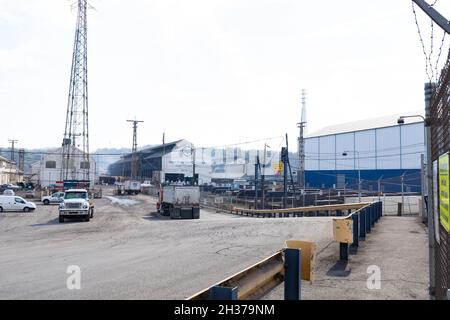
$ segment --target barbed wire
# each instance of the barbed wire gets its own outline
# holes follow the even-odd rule
[[[425,56],[425,72],[429,80],[429,82],[432,82],[432,77],[431,77],[428,69],[429,61],[429,57],[426,52],[425,44],[423,40],[422,34],[418,21],[417,14],[415,9],[415,5],[413,1],[411,1],[412,5],[412,9],[418,33],[424,56]]]
[[[420,41],[425,59],[425,72],[428,78],[429,82],[438,82],[439,78],[439,64],[442,54],[446,38],[446,33],[444,30],[443,34],[434,66],[433,65],[432,59],[435,52],[435,48],[434,21],[430,18],[430,51],[427,55],[425,43],[423,39],[422,32],[418,20],[417,13],[415,9],[415,5],[412,0],[412,9]],[[438,0],[436,0],[430,4],[430,7],[433,7],[437,4]]]
[[[438,67],[439,63],[442,53],[443,49],[442,51],[445,42],[446,36],[446,31],[443,31],[443,36],[442,38],[440,47],[435,66],[436,81],[437,83],[439,79],[438,72]]]

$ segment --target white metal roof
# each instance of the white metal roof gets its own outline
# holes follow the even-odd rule
[[[328,126],[314,132],[307,134],[307,138],[345,133],[387,127],[395,126],[398,125],[397,121],[400,116],[417,115],[424,116],[424,110],[416,110],[418,111],[405,112],[397,114],[391,115],[375,118],[367,119],[351,122],[335,125]],[[406,124],[419,123],[423,121],[419,116],[414,118],[408,118],[404,119]]]

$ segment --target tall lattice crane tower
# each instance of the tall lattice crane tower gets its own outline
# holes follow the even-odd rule
[[[145,121],[135,120],[127,120],[127,122],[132,122],[133,124],[133,139],[132,154],[131,169],[131,173],[130,175],[132,180],[136,180],[138,177],[138,164],[137,143],[137,131],[138,123],[142,123]]]
[[[89,146],[88,107],[88,77],[87,54],[87,13],[88,5],[87,0],[78,0],[74,5],[78,10],[73,51],[73,53],[67,110],[64,137],[62,147],[62,161],[61,180],[76,179],[90,180]],[[76,157],[81,157],[81,165],[77,165]]]
[[[305,140],[304,138],[306,126],[306,90],[302,88],[301,101],[302,106],[301,111],[301,118],[300,123],[298,123],[299,132],[298,145],[299,169],[297,175],[297,182],[300,189],[305,189]]]

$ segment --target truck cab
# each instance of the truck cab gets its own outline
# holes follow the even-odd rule
[[[82,219],[85,221],[89,221],[94,215],[94,206],[93,199],[89,196],[89,192],[84,189],[70,189],[65,192],[63,200],[59,207],[59,222],[63,223],[65,219]]]

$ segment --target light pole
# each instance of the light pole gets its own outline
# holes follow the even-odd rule
[[[346,156],[351,152],[355,155],[357,155],[358,163],[358,197],[360,204],[361,202],[361,182],[360,165],[360,155],[359,151],[353,150],[351,151],[345,151],[341,154],[344,156]]]
[[[435,242],[434,235],[435,231],[434,216],[434,212],[433,178],[433,172],[431,154],[431,130],[430,126],[431,122],[430,113],[430,97],[433,90],[433,84],[425,84],[426,117],[419,115],[401,116],[398,120],[398,124],[401,125],[405,123],[404,119],[418,117],[422,119],[424,124],[424,130],[426,149],[426,158],[427,163],[426,167],[427,183],[427,206],[426,204],[427,212],[428,233],[429,249],[429,280],[430,284],[429,291],[430,295],[434,297],[435,291],[435,256],[434,252],[435,248]],[[424,190],[421,191],[424,199]]]

